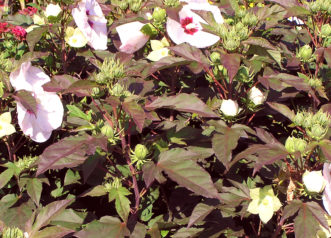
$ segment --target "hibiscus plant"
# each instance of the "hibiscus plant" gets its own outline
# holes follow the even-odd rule
[[[295,237],[300,238],[331,237],[331,6],[329,0],[130,0],[0,0],[0,236],[8,238],[51,238],[58,237],[97,238],[238,237]]]

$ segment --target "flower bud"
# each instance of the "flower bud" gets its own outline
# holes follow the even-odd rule
[[[311,58],[312,54],[312,48],[308,45],[306,45],[300,48],[298,53],[297,56],[300,60],[304,62],[308,62]]]
[[[145,145],[139,144],[138,143],[135,147],[134,153],[138,160],[142,160],[145,159],[146,155],[147,157],[148,151],[148,150]]]
[[[310,130],[307,130],[307,134],[314,139],[319,140],[320,140],[324,137],[327,132],[328,128],[324,128],[320,125],[318,124],[314,124],[311,128]]]
[[[245,25],[251,26],[255,26],[257,24],[258,20],[257,16],[256,16],[253,14],[248,13],[248,15],[247,13],[243,19],[242,18],[242,23]]]
[[[265,101],[265,97],[263,93],[256,87],[254,85],[253,89],[252,87],[248,93],[248,96],[251,101],[256,105],[260,105],[261,104]]]
[[[47,17],[57,17],[60,13],[62,11],[61,7],[57,4],[49,4],[49,6],[48,4],[46,8],[45,15]]]
[[[105,124],[101,129],[101,133],[107,137],[107,138],[112,139],[114,136],[114,132],[112,128],[109,124]]]
[[[307,144],[308,143],[304,140],[300,138],[290,137],[288,137],[285,143],[285,147],[287,151],[291,154],[296,153],[294,152],[299,152],[303,153],[305,151]]]
[[[210,58],[212,62],[212,63],[216,64],[220,64],[221,62],[221,57],[220,53],[216,52],[212,52],[210,56]]]
[[[175,7],[179,6],[180,3],[179,0],[164,0],[164,4],[168,7]]]
[[[323,26],[322,24],[321,31],[321,36],[325,38],[329,36],[331,36],[331,25],[329,24],[324,24]]]
[[[239,108],[237,102],[230,99],[226,100],[223,100],[220,109],[225,116],[233,117],[237,115],[239,111]]]
[[[310,171],[312,172],[307,171],[303,174],[302,179],[302,180],[306,188],[309,192],[320,193],[322,192],[326,184],[326,182],[322,174],[322,171]]]
[[[159,22],[163,22],[165,20],[166,16],[166,10],[158,7],[156,7],[153,12],[152,16],[155,21]]]
[[[131,11],[136,12],[140,11],[142,4],[142,0],[130,0],[129,3],[129,7]]]
[[[298,112],[295,116],[293,120],[294,124],[298,125],[296,126],[301,126],[305,118],[304,113],[300,112]]]

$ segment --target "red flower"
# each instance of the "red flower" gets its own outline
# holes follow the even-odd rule
[[[23,28],[20,26],[16,26],[11,29],[12,34],[14,34],[16,38],[20,41],[26,40],[25,39],[27,33],[24,28]]]
[[[20,10],[19,13],[23,15],[27,15],[32,16],[37,12],[37,8],[32,7],[28,7],[23,10]]]
[[[8,28],[8,23],[6,22],[1,22],[0,25],[0,34],[6,32],[7,32],[11,29]]]

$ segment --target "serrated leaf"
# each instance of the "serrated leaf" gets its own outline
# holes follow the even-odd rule
[[[130,115],[135,123],[139,132],[141,133],[142,132],[145,120],[146,117],[145,112],[141,106],[135,101],[132,100],[128,101],[124,101],[122,105],[124,111]]]
[[[53,144],[46,148],[40,157],[39,163],[38,165],[37,176],[42,173],[49,169],[60,169],[65,167],[68,168],[74,167],[78,165],[83,163],[86,159],[88,155],[94,154],[95,150],[99,146],[105,150],[107,149],[107,137],[94,137],[87,135],[81,136],[75,136],[67,137]]]
[[[224,67],[227,69],[230,81],[231,83],[233,79],[237,73],[240,66],[241,57],[240,54],[222,54],[221,60]]]
[[[48,225],[51,220],[51,219],[55,217],[65,209],[72,201],[71,199],[66,199],[68,200],[62,200],[53,202],[42,208],[37,216],[35,221],[32,227],[32,231],[30,233],[31,236],[41,229],[39,228],[41,228],[47,225]]]
[[[284,221],[288,218],[292,216],[300,209],[302,205],[302,201],[300,200],[293,200],[287,205],[286,205],[283,211],[283,213],[282,220]]]
[[[80,238],[89,238],[93,237],[104,238],[123,238],[130,233],[126,227],[126,224],[121,222],[118,218],[112,217],[106,216],[108,217],[102,217],[99,222],[95,220],[92,222],[87,224],[85,228],[78,232],[74,234],[75,237]]]
[[[107,194],[107,192],[104,186],[102,185],[98,185],[94,187],[93,186],[92,190],[91,190],[85,194],[84,193],[83,197],[87,196],[96,197],[103,196]]]
[[[227,169],[229,169],[229,165],[232,158],[232,150],[236,148],[240,137],[241,136],[240,131],[228,127],[224,130],[223,134],[217,133],[215,133],[212,139],[212,146],[214,151],[217,158],[226,168]]]
[[[211,179],[210,175],[206,171],[190,158],[195,156],[195,153],[181,149],[176,148],[168,151],[161,152],[157,166],[159,169],[164,171],[171,179],[175,181],[180,185],[194,192],[199,195],[210,198],[219,198],[219,195]]]
[[[48,29],[48,27],[46,26],[39,26],[35,28],[32,31],[27,34],[26,38],[27,44],[28,42],[29,50],[31,51],[35,50],[34,49],[35,44],[40,40],[44,32],[45,33]]]
[[[62,238],[74,232],[74,230],[63,227],[57,226],[50,226],[52,227],[47,227],[44,229],[36,233],[33,237],[34,238]]]
[[[305,204],[304,203],[299,211],[298,215],[294,220],[294,225],[295,237],[298,238],[310,238],[315,237],[318,230],[320,229],[319,224],[312,214],[307,205]]]
[[[294,112],[287,107],[286,105],[273,102],[267,102],[268,105],[273,109],[277,111],[292,121],[295,116]]]
[[[189,219],[188,225],[187,226],[188,228],[192,226],[192,225],[201,221],[215,209],[215,207],[214,206],[210,206],[206,204],[202,203],[198,203],[194,208],[191,215]]]
[[[146,109],[151,110],[158,108],[167,108],[174,109],[180,111],[194,113],[204,117],[218,117],[207,105],[196,96],[192,94],[181,93],[174,96],[164,97],[158,97],[151,103],[145,106]]]
[[[27,192],[32,199],[35,203],[38,207],[39,206],[40,196],[41,198],[42,186],[42,182],[37,178],[31,178],[33,179],[28,179],[26,189],[27,187]]]
[[[115,208],[118,214],[122,219],[126,224],[130,211],[130,201],[127,197],[122,195],[123,194],[119,194],[116,196],[115,203]]]

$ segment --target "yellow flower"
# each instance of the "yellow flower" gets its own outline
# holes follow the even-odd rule
[[[65,40],[69,46],[70,45],[72,47],[79,48],[84,47],[87,43],[88,42],[84,35],[83,34],[80,30],[79,28],[68,27],[66,31]]]
[[[0,138],[4,136],[10,135],[17,131],[15,129],[15,128],[11,123],[11,116],[10,112],[6,112],[1,115],[0,116]]]
[[[267,223],[272,217],[274,212],[278,210],[282,205],[279,199],[275,196],[271,186],[266,186],[263,188],[258,188],[250,189],[250,196],[252,200],[249,205],[247,211],[253,214],[258,214],[260,218],[263,223]]]
[[[169,46],[169,42],[165,39],[167,38],[163,38],[161,41],[157,40],[151,40],[151,47],[153,51],[148,54],[147,59],[151,60],[152,61],[157,61],[169,55],[169,51],[167,47]]]

